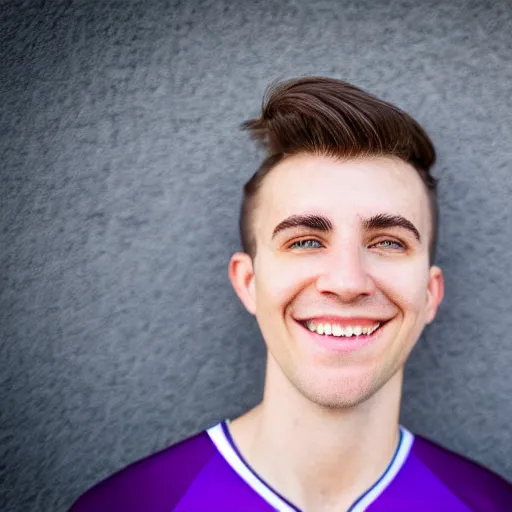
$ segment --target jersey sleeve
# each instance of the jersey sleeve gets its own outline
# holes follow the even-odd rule
[[[68,512],[111,512],[117,510],[165,512],[171,512],[212,456],[215,450],[207,434],[203,432],[197,435],[130,465],[99,483],[80,496]]]
[[[428,439],[420,436],[416,436],[414,451],[415,455],[461,500],[469,506],[472,510],[490,512],[512,512],[512,484],[489,469],[457,453],[447,449]]]

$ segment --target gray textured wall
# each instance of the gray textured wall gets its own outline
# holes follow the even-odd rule
[[[237,219],[241,186],[255,170],[261,155],[238,129],[239,123],[257,113],[264,88],[271,80],[305,74],[323,74],[343,78],[393,102],[415,115],[431,134],[439,152],[441,227],[438,262],[446,271],[446,297],[435,323],[427,328],[407,367],[402,422],[408,427],[472,458],[512,480],[512,340],[511,291],[512,235],[509,203],[512,192],[512,5],[506,1],[308,1],[304,0],[232,1],[54,1],[2,2],[0,41],[1,163],[0,230],[0,507],[1,511],[64,510],[87,487],[128,463],[198,431],[223,418],[236,416],[260,399],[265,349],[255,323],[239,303],[226,278],[229,255],[238,248]]]

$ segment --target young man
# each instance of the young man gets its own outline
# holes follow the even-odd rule
[[[193,437],[129,466],[84,494],[72,508],[73,512],[123,510],[165,512],[204,511],[270,511],[471,512],[503,512],[512,510],[512,486],[496,474],[411,432],[398,424],[404,365],[426,324],[433,321],[443,296],[443,273],[434,263],[438,217],[435,180],[429,172],[435,161],[434,147],[423,129],[406,113],[344,82],[327,78],[309,77],[282,83],[270,90],[260,118],[243,124],[266,147],[267,159],[245,187],[240,224],[244,252],[233,254],[228,273],[237,295],[259,324],[268,350],[264,398],[257,407],[233,421],[224,421]]]

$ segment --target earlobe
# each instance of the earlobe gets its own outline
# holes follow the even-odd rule
[[[228,271],[230,281],[237,295],[244,305],[248,312],[254,315],[256,314],[256,292],[255,287],[253,262],[251,258],[247,253],[237,252],[230,259]]]

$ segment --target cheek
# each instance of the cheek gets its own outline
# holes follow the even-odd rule
[[[404,310],[411,312],[420,312],[426,303],[426,297],[428,281],[428,275],[422,268],[418,268],[418,264],[409,266],[396,266],[394,269],[391,265],[378,278],[376,277],[377,284],[384,292],[390,296],[392,300]]]
[[[297,294],[301,292],[314,277],[313,269],[316,267],[311,260],[309,262],[304,258],[300,260],[281,259],[273,257],[272,261],[261,259],[255,273],[256,278],[257,300],[260,307],[269,310],[270,308],[285,307]]]

